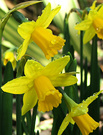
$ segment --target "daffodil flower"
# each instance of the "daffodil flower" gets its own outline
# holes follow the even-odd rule
[[[25,63],[24,72],[25,76],[23,76],[19,78],[14,79],[11,81],[10,81],[3,86],[2,85],[2,90],[5,92],[16,94],[23,94],[24,92],[23,100],[22,115],[23,115],[29,110],[35,106],[38,100],[38,110],[43,112],[52,110],[54,106],[55,107],[59,107],[58,106],[61,102],[62,94],[57,90],[53,87],[63,86],[67,86],[75,84],[77,82],[77,78],[74,76],[72,75],[75,73],[61,73],[61,72],[68,62],[69,62],[70,58],[69,56],[64,56],[66,57],[60,58],[50,63],[45,67],[44,67],[39,63],[33,60],[28,60],[26,64]]]
[[[25,22],[20,25],[19,24],[18,31],[18,32],[24,40],[23,44],[19,47],[18,51],[18,55],[17,60],[19,60],[25,53],[30,42],[33,41],[41,48],[44,53],[46,58],[49,59],[54,56],[54,55],[58,53],[57,50],[60,50],[64,44],[65,40],[58,36],[53,35],[51,30],[50,29],[46,29],[49,25],[53,19],[54,17],[59,11],[61,7],[62,6],[57,6],[55,9],[51,10],[51,4],[49,3],[44,10],[41,16],[39,17],[38,18],[36,22],[34,21],[29,22]]]
[[[98,99],[98,95],[102,92],[103,92],[103,90],[101,91],[100,91],[92,96],[88,97],[86,100],[79,104],[76,103],[64,93],[63,95],[64,99],[66,102],[69,112],[69,113],[64,119],[62,123],[58,132],[58,135],[61,135],[68,125],[70,123],[74,124],[75,123],[77,124],[82,133],[82,135],[90,135],[88,134],[94,131],[92,130],[95,130],[99,125],[99,123],[97,122],[91,117],[90,116],[88,113],[88,105],[93,102],[97,97]]]
[[[5,67],[9,60],[11,62],[13,69],[14,70],[16,66],[16,60],[13,52],[11,52],[7,51],[7,53],[6,51],[4,55],[3,62],[3,63]]]
[[[92,39],[95,35],[96,33],[97,35],[100,39],[103,39],[103,6],[100,5],[99,7],[95,7],[96,3],[96,1],[94,1],[93,5],[90,7],[91,9],[89,13],[83,21],[75,26],[76,31],[77,30],[81,30],[85,31],[83,39],[83,43],[85,44]]]

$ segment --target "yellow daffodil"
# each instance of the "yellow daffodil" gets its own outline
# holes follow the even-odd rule
[[[16,60],[14,56],[14,53],[12,52],[7,51],[4,55],[3,63],[5,67],[9,60],[11,63],[14,70],[16,66]]]
[[[88,134],[94,131],[92,130],[95,130],[99,125],[99,123],[94,120],[93,119],[88,113],[88,105],[94,101],[103,90],[101,91],[100,91],[92,96],[88,97],[86,100],[79,104],[76,103],[64,93],[63,96],[68,108],[69,112],[69,113],[65,118],[62,123],[58,132],[58,135],[61,135],[68,125],[70,123],[74,124],[75,123],[77,124],[82,133],[82,135],[90,135]]]
[[[42,14],[37,20],[36,22],[34,21],[29,22],[25,22],[20,25],[19,24],[18,31],[18,32],[24,40],[23,44],[19,47],[18,51],[18,55],[17,60],[19,60],[25,53],[27,49],[28,45],[31,41],[33,41],[41,48],[44,53],[46,58],[49,59],[54,56],[54,55],[58,53],[57,50],[60,50],[64,44],[65,40],[58,36],[53,35],[51,30],[50,29],[46,29],[49,25],[53,19],[54,17],[59,11],[61,7],[59,6],[58,5],[55,9],[51,10],[51,4],[49,3],[44,10]]]
[[[45,67],[44,67],[39,63],[33,60],[28,60],[24,68],[24,74],[26,75],[19,78],[13,79],[15,80],[10,81],[3,86],[2,85],[2,90],[9,93],[18,94],[23,94],[24,92],[23,100],[22,115],[23,115],[29,110],[35,106],[38,100],[38,110],[43,112],[52,110],[54,106],[55,107],[59,107],[58,106],[61,102],[62,94],[57,90],[53,87],[63,86],[67,86],[75,84],[77,82],[77,78],[74,76],[72,75],[75,73],[64,73],[62,74],[61,72],[68,62],[69,62],[70,58],[69,56],[64,56],[66,57],[60,58],[50,63]]]
[[[97,35],[100,39],[103,39],[103,6],[100,5],[99,7],[95,7],[96,1],[94,1],[93,6],[92,4],[91,9],[89,13],[83,21],[75,26],[76,31],[77,30],[81,30],[85,31],[83,39],[84,44],[85,44],[92,39],[95,35],[96,33]]]

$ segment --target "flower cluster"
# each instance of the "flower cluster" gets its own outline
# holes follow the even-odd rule
[[[68,107],[69,113],[65,118],[62,123],[58,132],[58,135],[61,135],[68,125],[70,123],[74,124],[75,123],[77,124],[82,133],[82,135],[87,135],[95,130],[99,125],[99,123],[94,120],[93,119],[87,112],[88,112],[88,105],[92,103],[97,97],[98,99],[98,95],[102,92],[103,92],[103,90],[101,91],[100,91],[92,96],[88,97],[86,100],[79,104],[76,103],[64,93],[63,95],[66,103]]]
[[[25,93],[23,99],[22,115],[23,115],[32,108],[36,105],[36,104],[38,100],[38,110],[43,112],[52,110],[54,106],[55,107],[59,107],[58,106],[61,102],[62,94],[57,90],[53,87],[63,86],[67,86],[75,84],[77,82],[77,78],[71,74],[74,74],[72,73],[64,73],[62,74],[60,73],[69,61],[70,60],[69,56],[64,56],[66,57],[60,58],[50,63],[45,67],[44,67],[39,63],[33,60],[28,60],[25,66],[24,70],[25,76],[19,78],[13,79],[15,80],[10,81],[3,86],[2,85],[2,90],[9,93],[17,94],[21,94]]]
[[[79,104],[76,103],[64,93],[62,94],[57,88],[57,87],[68,86],[73,85],[77,83],[77,78],[73,75],[77,73],[76,72],[72,72],[62,73],[63,70],[70,60],[70,56],[65,56],[50,62],[46,67],[42,66],[39,62],[32,60],[27,60],[27,61],[24,67],[24,76],[9,81],[4,85],[0,88],[5,92],[15,94],[25,94],[23,95],[23,99],[22,116],[30,110],[38,103],[38,111],[46,112],[47,111],[53,110],[53,107],[57,108],[62,101],[62,96],[66,103],[69,113],[63,121],[63,122],[58,132],[58,135],[61,135],[66,128],[69,123],[73,123],[72,124],[76,123],[80,129],[83,135],[87,135],[95,130],[99,125],[99,123],[94,120],[89,116],[88,111],[88,105],[95,100],[102,91],[101,91],[90,97],[85,101]],[[20,60],[24,54],[25,54],[28,47],[29,43],[33,41],[41,48],[44,53],[46,58],[49,59],[58,53],[58,50],[62,49],[65,43],[65,40],[59,36],[53,35],[52,31],[51,30],[47,28],[53,19],[54,17],[59,11],[61,7],[57,6],[55,9],[51,10],[51,4],[49,3],[44,10],[41,16],[39,17],[38,18],[36,22],[34,21],[24,22],[18,26],[18,32],[23,39],[24,39],[23,43],[18,49],[18,53],[17,60]],[[94,2],[89,13],[81,23],[76,25],[74,29],[81,30],[85,30],[84,39],[83,37],[84,44],[86,43],[93,38],[95,34],[97,34],[99,38],[103,39],[103,16],[102,14],[103,10],[103,6],[96,7],[96,1],[94,1]],[[5,55],[4,60],[4,64],[5,66],[9,60],[12,63],[13,69],[16,67],[16,61],[12,52],[7,52]]]
[[[76,25],[75,28],[77,30],[81,30],[85,31],[83,39],[84,44],[85,44],[92,39],[95,35],[96,33],[97,35],[100,39],[103,39],[103,13],[102,15],[103,11],[103,6],[101,5],[100,4],[97,8],[96,6],[96,2],[95,0],[93,4],[90,8],[90,9],[89,13],[82,22]]]
[[[42,14],[37,20],[36,22],[34,21],[29,22],[25,22],[20,25],[19,24],[18,31],[18,32],[24,40],[23,44],[19,47],[18,51],[18,55],[17,60],[19,60],[25,53],[27,49],[28,45],[31,41],[33,41],[41,48],[44,53],[46,58],[49,59],[54,56],[54,55],[58,53],[57,50],[59,50],[64,46],[65,40],[58,36],[53,35],[51,30],[50,29],[46,29],[49,25],[54,17],[59,11],[61,7],[59,6],[58,6],[54,9],[51,11],[51,4],[49,3],[44,10]]]

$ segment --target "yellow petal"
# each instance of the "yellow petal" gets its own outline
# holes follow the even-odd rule
[[[91,118],[93,117],[91,117],[87,114],[85,114],[80,116],[74,117],[73,118],[73,119],[76,123],[80,129],[82,133],[82,135],[89,135],[89,133],[92,133],[94,129],[95,130],[98,126],[99,128],[99,123],[98,123]]]
[[[39,27],[37,26],[42,26],[43,24],[43,22],[44,24],[46,20],[49,16],[51,11],[51,4],[49,2],[48,4],[42,12],[43,12],[41,16],[39,16],[36,22],[36,26]]]
[[[38,97],[37,99],[37,95],[35,90],[33,86],[32,88],[28,89],[30,90],[26,92],[23,97],[23,101],[22,114],[23,115],[30,110],[36,105]]]
[[[87,20],[91,21],[91,25],[93,22],[93,21],[97,15],[98,15],[96,10],[90,10],[90,11],[87,17]]]
[[[46,29],[42,27],[37,27],[39,28],[36,28],[33,32],[31,36],[31,39],[41,48],[44,53],[46,58],[49,59],[54,56],[54,55],[58,53],[58,49],[59,50],[64,46],[65,40],[58,36],[53,35],[51,32]]]
[[[103,90],[102,90],[98,92],[93,94],[93,96],[88,97],[86,100],[81,103],[81,104],[85,104],[87,106],[93,102],[97,97],[98,99],[98,95],[103,92]]]
[[[84,103],[78,104],[71,99],[66,93],[63,93],[63,96],[67,105],[68,109],[71,114],[71,117],[79,116],[87,113],[88,111],[88,107],[84,104],[82,104]]]
[[[102,28],[100,32],[97,32],[97,34],[98,38],[103,39],[103,30]]]
[[[98,12],[98,16],[99,14],[102,18],[103,16],[103,5],[99,8]]]
[[[62,86],[69,86],[74,84],[78,82],[76,81],[78,81],[76,77],[68,73],[64,73],[66,74],[60,74],[57,76],[55,77],[57,78],[53,77],[55,78],[50,78],[50,79],[52,83],[55,87]]]
[[[69,56],[65,56],[62,58],[56,59],[56,60],[50,63],[45,67],[44,68],[42,72],[42,74],[48,76],[46,77],[50,78],[59,74],[67,64],[69,62],[70,58]]]
[[[5,54],[3,63],[5,66],[8,62],[9,60],[11,63],[14,70],[16,66],[16,60],[14,56],[14,53],[12,52],[7,51]]]
[[[57,6],[56,8],[51,11],[49,16],[46,18],[45,17],[45,21],[42,25],[42,27],[47,28],[52,21],[55,15],[60,11],[61,7],[62,6]]]
[[[93,27],[94,27],[98,37],[101,39],[103,39],[103,25],[102,21],[103,23],[103,18],[101,16],[97,16],[94,20],[93,23]]]
[[[24,77],[17,78],[10,81],[6,83],[6,84],[1,87],[1,89],[5,92],[15,94],[22,94],[28,91],[30,88],[31,87],[33,86],[32,80],[27,78],[27,77],[24,76]]]
[[[36,78],[39,74],[40,76],[40,71],[44,68],[40,63],[33,60],[28,60],[25,65],[24,70],[24,74],[29,78],[33,78],[31,77]]]
[[[79,116],[87,113],[88,112],[88,108],[89,104],[91,104],[97,97],[98,99],[98,95],[102,92],[103,92],[102,90],[98,92],[94,94],[92,94],[94,95],[89,97],[85,100],[83,100],[83,102],[72,108],[71,114],[72,112],[72,117]]]
[[[41,101],[40,99],[38,102],[38,111],[40,111],[44,112],[53,110],[53,107],[57,108],[61,102],[62,94],[57,90],[53,90],[55,91],[51,91],[47,93],[46,92],[45,99],[46,100]]]
[[[19,60],[26,52],[28,46],[31,41],[29,36],[28,38],[25,39],[23,43],[18,49],[17,54],[18,52],[17,60]]]
[[[38,98],[38,110],[41,111],[46,112],[44,111],[49,111],[53,109],[53,107],[58,107],[58,106],[61,102],[62,94],[57,90],[56,90],[50,81],[46,76],[40,76],[34,80],[34,87],[36,91]]]
[[[75,26],[75,29],[78,30],[87,30],[89,28],[92,23],[92,21],[87,19],[88,20],[85,20]]]
[[[51,5],[49,2],[48,4],[44,10],[43,11],[42,15],[37,19],[36,23],[36,27],[39,27],[37,26],[47,28],[53,19],[54,17],[59,11],[61,7],[62,6],[57,6],[56,8],[51,11]]]
[[[62,135],[62,134],[66,128],[69,124],[71,122],[73,125],[75,123],[71,116],[70,112],[64,119],[61,125],[57,135]]]
[[[95,0],[90,8],[93,10],[94,10],[96,6],[96,2],[98,1]]]
[[[13,71],[16,67],[16,59],[14,59],[12,63]]]
[[[35,22],[33,21],[29,22],[25,22],[20,25],[19,24],[18,31],[19,35],[20,34],[23,39],[25,39],[31,36],[31,34],[34,30],[35,26]]]
[[[89,41],[95,36],[96,32],[93,26],[91,25],[89,29],[85,31],[87,32],[84,33],[83,42],[85,44]]]
[[[14,58],[14,56],[13,52],[9,52],[9,51],[5,53],[4,59],[8,59],[6,60],[13,62]],[[5,65],[8,63],[4,62],[4,66]]]
[[[63,93],[63,96],[67,105],[68,109],[71,114],[71,117],[73,117],[85,114],[88,112],[88,107],[84,104],[82,103],[78,104],[74,101],[65,93]]]
[[[76,106],[72,108],[71,109],[71,113],[72,117],[74,117],[86,114],[88,112],[88,108],[85,104],[81,103]]]
[[[95,100],[102,91],[103,93],[103,90],[98,92],[92,96],[86,99],[88,100],[84,101],[82,101],[84,102],[79,104],[75,104],[75,102],[64,93],[63,95],[68,106],[68,110],[70,107],[70,112],[63,121],[58,133],[58,135],[61,135],[66,128],[70,121],[73,125],[75,121],[76,123],[80,129],[83,135],[87,135],[95,130],[99,125],[99,123],[98,123],[91,118],[88,114],[87,111],[88,113],[88,108],[87,108],[89,104]]]

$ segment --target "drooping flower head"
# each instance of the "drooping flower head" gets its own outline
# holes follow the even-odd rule
[[[97,35],[100,39],[103,39],[103,6],[101,5],[100,4],[97,8],[96,6],[95,8],[96,2],[95,0],[93,4],[90,8],[91,10],[90,9],[89,13],[82,22],[76,25],[75,28],[77,30],[81,30],[85,31],[83,39],[84,44],[85,44],[92,39],[95,35],[96,33]]]
[[[79,104],[75,103],[72,99],[67,96],[65,92],[63,95],[64,99],[67,105],[69,112],[69,113],[64,119],[62,123],[58,132],[58,135],[61,135],[68,125],[70,123],[74,124],[75,123],[77,124],[82,133],[82,135],[90,135],[88,134],[94,131],[92,130],[95,130],[99,125],[99,123],[97,122],[91,117],[90,116],[88,113],[88,105],[94,101],[103,90],[101,91],[100,91],[92,96],[88,97],[86,100]]]
[[[14,70],[16,66],[16,60],[13,52],[7,51],[7,53],[6,51],[4,55],[3,62],[3,63],[5,67],[9,60],[11,63]]]
[[[45,67],[44,67],[39,63],[33,60],[28,60],[25,66],[24,70],[25,76],[23,76],[19,78],[14,79],[11,81],[10,81],[3,86],[2,85],[2,90],[5,92],[16,94],[23,94],[24,92],[23,100],[22,115],[23,115],[29,110],[35,106],[38,100],[38,110],[43,112],[52,110],[54,106],[55,107],[59,107],[58,106],[61,102],[62,94],[56,89],[53,87],[63,86],[67,86],[75,84],[77,81],[77,79],[74,75],[73,77],[73,73],[60,73],[69,61],[70,60],[69,56],[64,56],[66,57],[60,58],[50,63]]]
[[[19,47],[18,51],[18,55],[17,60],[19,60],[25,53],[30,42],[33,41],[41,48],[44,53],[46,58],[49,59],[54,56],[54,55],[58,53],[57,50],[60,50],[64,44],[65,40],[58,36],[53,35],[51,30],[47,28],[53,19],[54,17],[59,11],[61,7],[59,6],[58,5],[55,9],[51,10],[51,4],[49,3],[43,11],[42,15],[38,18],[36,22],[34,21],[29,22],[25,22],[20,25],[19,24],[18,31],[18,32],[24,40],[23,44]]]

